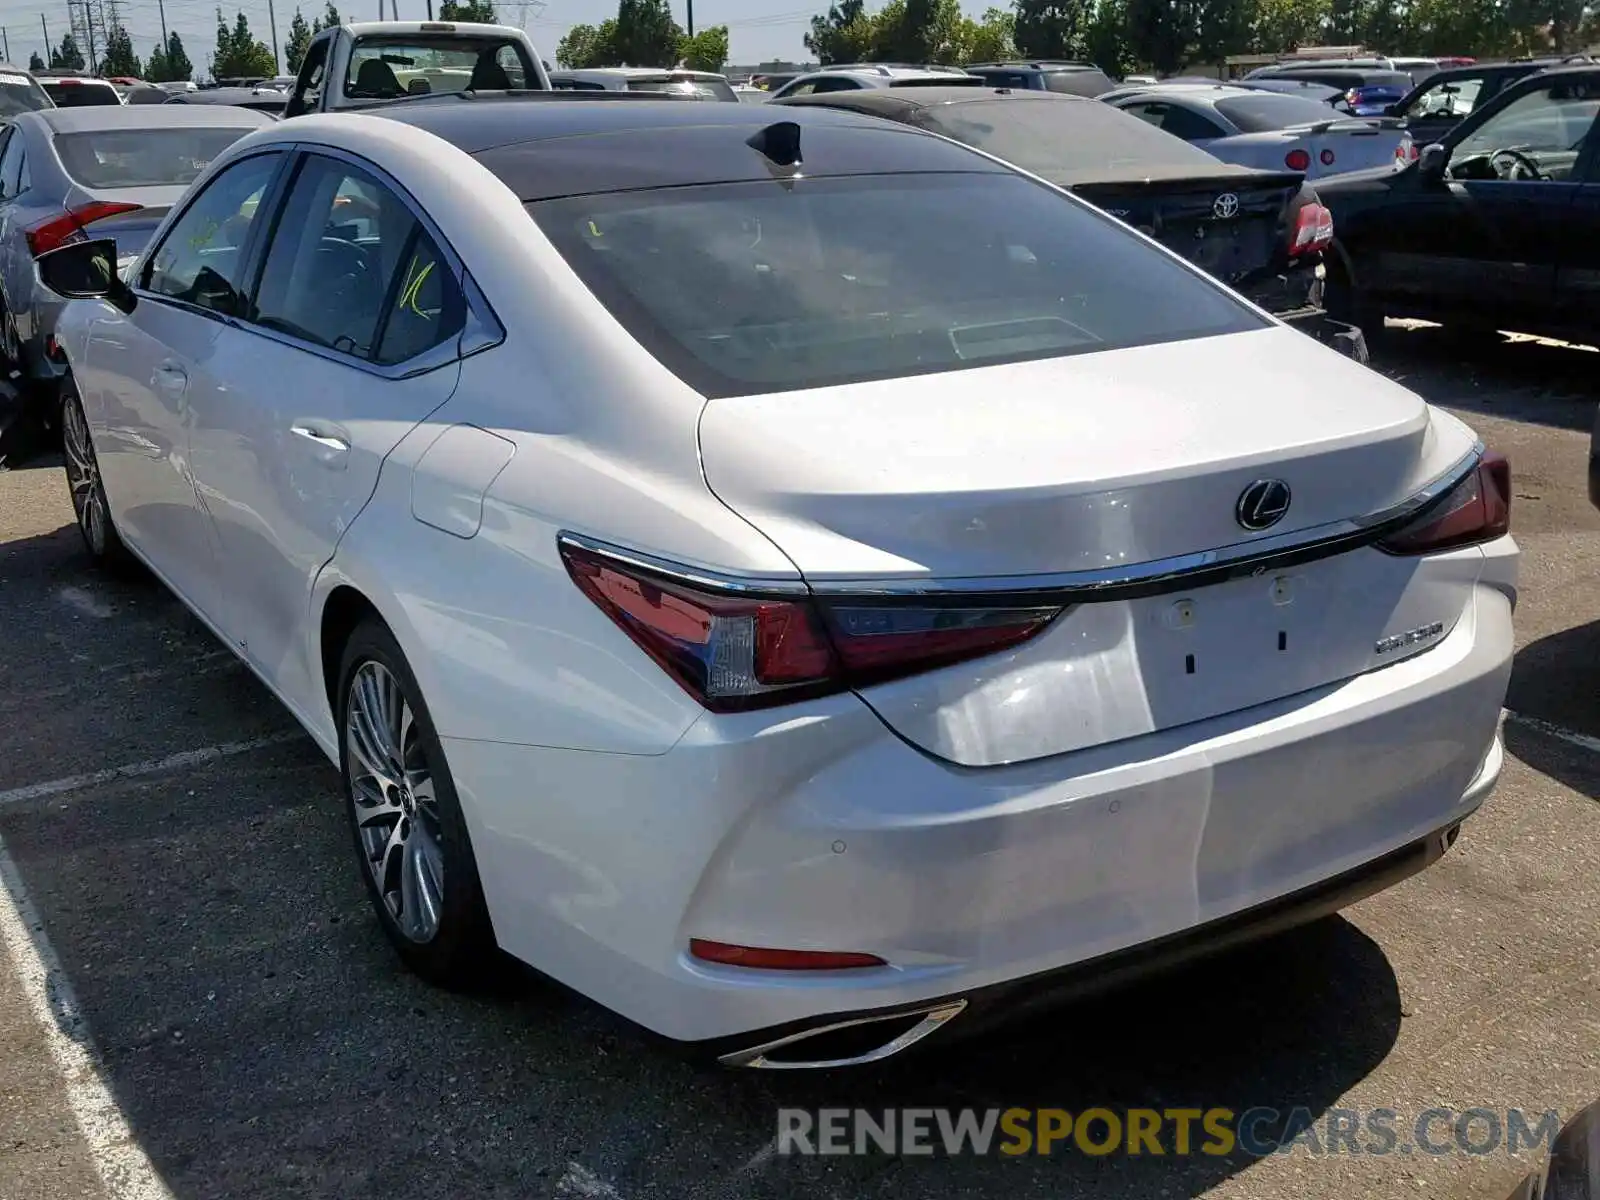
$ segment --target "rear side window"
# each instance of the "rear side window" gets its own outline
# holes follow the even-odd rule
[[[528,209],[579,276],[636,339],[686,382],[708,396],[746,395],[905,376],[1241,331],[1265,324],[1227,294],[1085,205],[1017,175],[982,172],[810,179],[592,195],[533,203]]]
[[[1298,96],[1264,92],[1245,97],[1228,97],[1215,101],[1217,111],[1245,133],[1257,133],[1337,119],[1339,114],[1331,111],[1328,105]]]
[[[460,333],[464,323],[464,303],[452,274],[407,205],[371,174],[342,162],[315,157],[307,159],[293,184],[264,263],[252,318],[260,326],[353,356],[386,363],[402,362]]]
[[[56,107],[65,108],[87,106],[121,105],[121,98],[111,85],[105,83],[73,81],[46,82],[42,85]]]
[[[55,149],[68,175],[83,187],[94,188],[187,185],[195,180],[214,158],[251,130],[243,127],[185,127],[143,130],[131,129],[59,134],[55,139]]]
[[[26,76],[0,73],[0,120],[7,120],[21,113],[55,107],[46,92],[36,83]]]
[[[1044,76],[1045,89],[1054,92],[1091,97],[1097,97],[1113,90],[1116,85],[1100,70],[1083,70],[1079,71],[1047,71]]]

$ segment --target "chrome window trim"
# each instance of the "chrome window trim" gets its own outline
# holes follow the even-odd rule
[[[934,605],[955,606],[979,598],[984,602],[1062,604],[1137,598],[1191,588],[1326,558],[1370,545],[1412,523],[1475,472],[1486,449],[1479,441],[1447,469],[1400,502],[1366,515],[1198,552],[1103,569],[1000,577],[826,579],[809,584],[798,578],[744,576],[686,565],[564,530],[557,541],[614,559],[620,564],[687,585],[751,596],[811,594],[824,603],[839,601],[886,602],[917,598]]]

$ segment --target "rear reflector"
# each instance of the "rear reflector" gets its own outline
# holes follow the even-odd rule
[[[1491,541],[1507,534],[1510,528],[1511,478],[1509,461],[1502,454],[1489,453],[1484,455],[1477,469],[1417,522],[1380,543],[1380,548],[1392,554],[1417,555],[1438,552]]]
[[[1333,150],[1325,148],[1321,151],[1319,156],[1321,164],[1325,166],[1331,166],[1335,161],[1335,154]]]
[[[771,949],[746,947],[695,938],[690,940],[690,955],[705,962],[756,969],[783,970],[832,970],[870,968],[887,965],[884,959],[868,953]]]
[[[1285,165],[1291,170],[1304,172],[1311,167],[1311,156],[1305,149],[1297,148],[1288,152],[1285,157]]]
[[[1060,608],[985,605],[980,598],[965,598],[960,606],[937,606],[925,600],[865,602],[804,595],[755,596],[697,581],[692,583],[563,538],[559,551],[575,584],[646,653],[701,704],[712,711],[738,711],[781,704],[905,676],[1002,650],[1037,635],[1060,613]]]
[[[143,207],[137,204],[96,201],[47,219],[28,228],[25,233],[31,254],[36,258],[61,246],[87,239],[82,230],[87,225],[110,216],[138,211]]]

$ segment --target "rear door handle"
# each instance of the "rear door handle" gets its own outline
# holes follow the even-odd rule
[[[289,429],[293,434],[310,444],[314,458],[325,466],[342,470],[346,466],[350,449],[349,437],[345,431],[335,426],[327,426],[313,422],[297,422]]]

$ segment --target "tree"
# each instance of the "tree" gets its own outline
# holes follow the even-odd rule
[[[139,78],[142,74],[142,66],[134,50],[131,39],[125,28],[121,24],[111,27],[101,64],[101,73],[106,76]]]
[[[326,0],[326,7],[323,15],[313,20],[311,28],[313,34],[327,28],[333,28],[343,24],[343,19],[332,0]]]
[[[298,74],[308,49],[312,36],[312,28],[305,20],[300,10],[296,8],[295,13],[289,27],[285,48],[285,60],[289,73]]]
[[[46,64],[36,51],[30,53],[29,68],[30,71],[41,71],[46,69]]]
[[[879,61],[952,64],[964,56],[963,37],[967,23],[958,0],[890,0],[873,20],[874,30],[869,58]]]
[[[179,34],[174,30],[169,33],[164,57],[166,74],[166,79],[170,81],[188,81],[193,78],[194,68],[186,53]]]
[[[80,71],[85,70],[86,62],[72,34],[68,32],[63,37],[58,49],[52,50],[50,56],[50,69]]]
[[[689,69],[710,72],[721,72],[728,60],[729,46],[729,31],[726,25],[704,28],[691,37],[686,35],[680,39],[677,53],[679,62]]]
[[[559,64],[570,69],[606,67],[620,65],[622,60],[616,48],[616,19],[608,19],[598,26],[578,25],[571,28],[556,46],[556,59]]]
[[[232,30],[228,28],[220,7],[217,11],[218,25],[218,44],[212,66],[213,77],[219,79],[241,77],[266,77],[276,74],[276,61],[271,49],[254,37],[244,13],[239,10]]]
[[[1133,59],[1127,36],[1128,22],[1126,0],[1099,0],[1085,35],[1085,56],[1113,78],[1120,78],[1131,69]]]
[[[164,50],[159,41],[146,61],[143,78],[152,83],[166,82],[169,78]]]
[[[874,21],[866,15],[864,0],[840,0],[831,6],[826,15],[813,16],[810,21],[810,31],[803,38],[804,45],[825,66],[839,63],[858,62],[868,57],[874,34]]]
[[[978,21],[967,20],[963,38],[964,49],[963,62],[987,62],[1002,61],[1016,57],[1019,53],[1016,42],[1016,14],[997,8],[989,8]]]
[[[1171,74],[1184,64],[1190,53],[1195,31],[1192,5],[1184,0],[1127,0],[1127,25],[1129,46],[1134,59],[1151,65],[1159,74]]]
[[[1018,52],[1025,57],[1049,59],[1077,59],[1084,55],[1088,29],[1093,15],[1093,0],[1016,0],[1015,35]]]
[[[675,64],[682,31],[672,17],[667,0],[619,0],[614,39],[616,51],[625,65],[663,67]]]
[[[1228,55],[1240,51],[1248,44],[1256,8],[1256,0],[1197,0],[1193,10],[1194,16],[1191,31],[1194,61],[1210,65],[1221,66]]]
[[[496,23],[497,17],[492,0],[443,0],[439,10],[439,20],[446,21]]]

